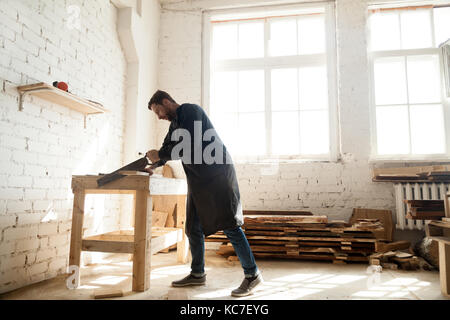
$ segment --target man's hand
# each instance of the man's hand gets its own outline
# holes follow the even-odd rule
[[[150,176],[153,175],[154,172],[153,171],[150,167],[146,168],[145,167],[144,171],[148,172]]]
[[[151,162],[153,164],[160,160],[158,153],[158,150],[153,150],[155,149],[148,151],[146,154],[146,156]]]

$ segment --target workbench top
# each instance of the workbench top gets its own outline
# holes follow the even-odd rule
[[[99,187],[96,181],[103,176],[101,175],[72,175],[72,191],[83,191],[86,193],[118,193],[122,194],[133,193],[138,190],[148,190],[151,195],[187,195],[187,183],[185,179],[166,178],[160,175],[155,174],[151,176],[148,174],[140,173],[133,175],[126,175],[126,176]]]

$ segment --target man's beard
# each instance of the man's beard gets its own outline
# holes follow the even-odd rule
[[[170,114],[167,114],[166,119],[167,120],[171,122],[175,119],[175,116]]]

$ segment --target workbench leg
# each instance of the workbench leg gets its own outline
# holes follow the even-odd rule
[[[186,196],[179,196],[177,200],[176,209],[176,227],[182,229],[182,239],[177,244],[177,261],[180,263],[186,263],[188,258],[188,254],[189,246],[187,237],[185,232],[186,212]]]
[[[450,244],[446,244],[445,242],[439,241],[439,262],[440,278],[441,288],[442,294],[447,295],[445,296],[450,297]]]
[[[132,291],[145,291],[149,289],[150,285],[151,257],[151,226],[152,204],[152,200],[147,189],[143,191],[136,191],[135,202],[135,217],[134,240],[133,269]]]
[[[71,238],[69,260],[69,266],[78,266],[78,272],[76,272],[77,278],[74,283],[79,283],[80,275],[79,269],[80,265],[82,247],[83,225],[84,215],[85,195],[85,191],[75,191],[74,195],[73,210],[72,219]]]
[[[131,220],[131,226],[134,230],[135,224],[135,214],[136,206],[135,208],[136,202],[136,193],[133,193],[132,200],[132,204],[131,217],[130,222]],[[129,261],[133,261],[133,254],[130,254],[129,257]]]

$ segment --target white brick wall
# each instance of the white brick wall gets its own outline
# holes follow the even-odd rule
[[[68,261],[73,196],[70,187],[72,174],[92,174],[111,171],[122,165],[122,153],[125,107],[126,62],[116,31],[117,9],[107,0],[72,0],[68,1],[40,0],[0,0],[0,293],[52,277],[65,272]],[[17,86],[39,82],[50,83],[54,81],[67,81],[71,92],[85,98],[101,102],[110,112],[105,114],[88,116],[86,129],[82,115],[65,107],[52,104],[38,98],[26,97],[23,111],[19,112]],[[121,196],[91,196],[86,202],[85,234],[114,230],[119,228]],[[80,29],[69,28],[73,17],[66,10],[70,4],[80,7]],[[87,252],[83,258],[93,261]]]
[[[280,163],[274,174],[266,175],[271,168],[267,165],[235,163],[244,209],[310,210],[315,214],[325,214],[331,219],[348,220],[354,207],[364,207],[394,210],[395,206],[392,184],[386,183],[372,183],[371,178],[371,166],[368,162],[370,148],[370,138],[366,25],[367,9],[365,1],[347,0],[336,0],[338,72],[338,99],[341,142],[340,147],[342,160],[336,163],[319,162],[307,163]],[[207,1],[197,0],[186,2],[164,0],[161,12],[159,54],[159,88],[168,91],[177,102],[200,103],[202,91],[201,84],[201,54],[202,42],[200,34],[202,27],[201,9],[206,9],[249,4],[263,4],[267,0],[237,1],[215,0]],[[168,124],[163,121],[158,121],[158,141],[160,146],[167,131]],[[298,1],[283,1],[277,3],[302,2]]]

